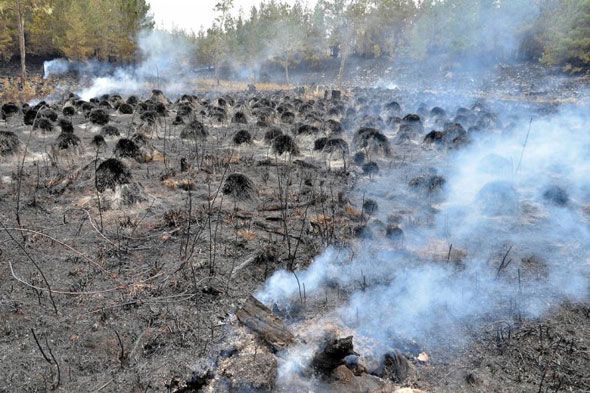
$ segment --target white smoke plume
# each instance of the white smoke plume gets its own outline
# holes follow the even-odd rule
[[[587,131],[588,107],[566,109],[552,116],[521,119],[510,131],[498,131],[479,136],[468,146],[438,161],[438,172],[447,178],[443,199],[431,201],[437,212],[429,224],[423,220],[405,221],[403,245],[383,237],[360,241],[346,249],[329,248],[314,260],[307,270],[297,272],[300,283],[304,285],[309,302],[320,301],[336,286],[346,300],[335,310],[314,323],[305,322],[292,325],[303,335],[315,335],[327,325],[334,325],[355,336],[355,348],[363,347],[359,352],[376,358],[395,348],[407,349],[410,344],[431,351],[451,351],[467,342],[469,334],[487,323],[539,317],[562,302],[587,300],[590,293],[590,179],[590,135]],[[372,182],[361,183],[359,190],[378,202],[381,210],[392,213],[417,203],[407,188],[408,180],[404,169],[394,169]],[[264,303],[288,308],[300,303],[300,288],[292,273],[278,270],[256,295]],[[282,366],[282,378],[305,366],[305,359],[314,348],[311,344],[307,349],[294,348]]]
[[[63,59],[55,59],[44,64],[45,78],[64,74],[70,72],[74,72],[80,75],[86,87],[77,92],[85,100],[108,93],[133,94],[143,92],[152,88],[157,88],[171,94],[180,93],[186,93],[191,84],[197,70],[190,66],[194,55],[194,47],[183,37],[167,32],[155,30],[140,32],[137,41],[140,61],[134,65],[115,67],[111,64],[92,61],[76,63]]]

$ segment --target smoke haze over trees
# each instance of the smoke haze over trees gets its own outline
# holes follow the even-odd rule
[[[222,0],[215,7],[217,17],[212,27],[195,34],[176,31],[171,34],[184,36],[193,46],[190,61],[196,66],[213,66],[217,71],[226,63],[247,73],[259,69],[262,64],[274,64],[282,69],[288,81],[290,68],[298,64],[317,65],[328,59],[338,59],[341,74],[351,56],[399,61],[417,62],[438,55],[437,63],[466,64],[495,64],[519,59],[555,66],[567,66],[568,70],[581,71],[590,66],[590,0],[320,0],[311,8],[300,2],[289,4],[280,0],[267,0],[236,17],[230,11],[240,5],[230,0]],[[0,0],[0,60],[16,59],[19,55],[18,22],[15,3],[22,5],[27,54],[80,60],[95,59],[112,62],[125,62],[137,60],[137,42],[140,31],[154,28],[153,17],[145,0],[89,1],[60,0]]]

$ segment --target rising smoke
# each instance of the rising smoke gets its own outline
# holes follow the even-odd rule
[[[191,66],[194,51],[189,42],[181,36],[167,32],[155,30],[140,32],[137,41],[140,61],[135,65],[116,67],[111,64],[96,61],[80,62],[73,62],[63,59],[55,59],[44,64],[45,78],[70,73],[76,73],[82,80],[81,86],[86,86],[76,93],[86,100],[108,93],[131,94],[140,93],[153,88],[164,90],[169,94],[186,93],[192,84],[198,70]]]
[[[467,342],[471,332],[496,321],[538,317],[561,302],[585,300],[589,297],[590,243],[589,219],[590,183],[586,175],[590,169],[590,136],[587,132],[588,115],[579,108],[568,108],[555,115],[527,120],[526,116],[508,132],[500,131],[479,137],[463,150],[452,154],[439,170],[447,179],[443,199],[434,202],[435,214],[431,223],[406,221],[403,246],[384,238],[362,240],[346,249],[330,248],[316,258],[307,270],[297,273],[310,301],[323,299],[329,289],[337,287],[348,297],[336,310],[315,323],[293,326],[305,337],[317,336],[323,326],[331,325],[355,336],[355,346],[362,353],[376,358],[395,348],[407,349],[413,345],[435,352],[444,350],[451,354],[453,349]],[[358,189],[394,213],[414,197],[406,187],[408,175],[404,169],[395,169],[375,181],[361,184]],[[280,270],[271,277],[256,296],[266,304],[288,308],[300,302],[299,287],[292,273]],[[308,340],[312,345],[294,348],[282,366],[280,380],[305,365],[318,341]]]

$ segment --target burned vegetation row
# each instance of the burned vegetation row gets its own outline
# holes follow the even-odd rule
[[[403,101],[389,90],[327,91],[322,97],[299,89],[287,92],[249,92],[218,95],[185,95],[173,101],[156,89],[149,98],[112,94],[85,101],[72,94],[57,102],[26,105],[3,103],[0,127],[0,196],[2,269],[1,280],[2,337],[0,349],[4,355],[2,389],[87,391],[97,387],[105,391],[234,391],[275,389],[277,360],[272,351],[273,343],[253,336],[256,361],[239,348],[228,349],[228,335],[235,335],[235,310],[278,268],[294,271],[305,266],[328,245],[344,246],[358,238],[382,238],[393,243],[403,241],[405,221],[358,192],[358,183],[370,182],[393,167],[408,167],[405,181],[391,186],[406,188],[420,205],[430,206],[447,182],[437,167],[441,156],[468,143],[474,135],[508,129],[511,124],[480,103],[471,107],[445,108],[424,104],[412,97]],[[319,354],[311,372],[322,375],[329,381],[350,376],[339,367],[352,349],[352,342],[333,340],[323,354]],[[405,383],[410,362],[402,354],[386,357],[382,372],[370,376],[374,389]],[[547,195],[560,204],[567,196],[557,190]],[[193,372],[196,358],[208,359],[201,371]],[[369,378],[369,369],[352,371]]]

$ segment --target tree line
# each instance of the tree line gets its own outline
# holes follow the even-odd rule
[[[300,2],[290,4],[283,0],[264,0],[257,6],[235,16],[233,0],[219,0],[215,7],[217,17],[211,27],[197,33],[173,32],[186,38],[194,47],[192,62],[196,65],[214,66],[217,71],[226,62],[244,69],[253,69],[261,64],[270,62],[281,66],[288,81],[290,68],[299,63],[314,64],[330,58],[339,60],[341,75],[350,56],[408,61],[447,60],[451,62],[486,62],[495,63],[519,58],[548,65],[568,65],[572,69],[588,69],[590,62],[590,0],[319,0],[311,8]],[[132,61],[137,58],[137,39],[139,31],[155,27],[146,0],[0,0],[0,58],[6,60],[27,55],[58,56],[80,60],[95,59],[113,62]]]
[[[7,61],[20,56],[22,85],[26,78],[25,60],[27,55],[46,56],[62,56],[71,59],[83,60],[92,58],[107,61],[132,61],[136,55],[136,38],[139,31],[153,28],[154,24],[149,13],[149,4],[143,0],[0,0],[0,60]]]
[[[280,0],[265,0],[257,7],[252,7],[247,15],[231,16],[233,0],[221,0],[216,7],[218,17],[212,27],[192,36],[198,63],[218,66],[225,61],[240,65],[247,69],[263,61],[273,61],[283,66],[288,81],[289,67],[302,61],[308,64],[331,57],[340,59],[340,75],[349,57],[382,58],[410,62],[435,60],[462,63],[474,62],[495,64],[504,61],[521,60],[533,61],[552,66],[568,64],[571,69],[587,69],[590,65],[590,0],[330,0],[320,0],[312,7],[306,7],[298,1],[292,5]]]

